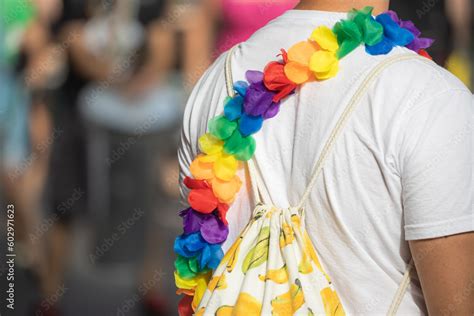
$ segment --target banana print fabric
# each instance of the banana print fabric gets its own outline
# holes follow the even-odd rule
[[[319,261],[318,256],[304,228],[304,210],[293,208],[281,209],[260,203],[256,207],[251,221],[223,258],[207,286],[199,306],[196,310],[196,315],[316,315],[345,315],[344,311],[337,294],[332,287],[330,278],[324,271]]]

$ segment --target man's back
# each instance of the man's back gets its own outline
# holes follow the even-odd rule
[[[410,255],[406,240],[438,237],[473,230],[472,197],[472,183],[472,94],[453,77],[432,62],[409,59],[389,66],[371,85],[349,120],[312,192],[306,206],[306,228],[320,256],[321,263],[331,278],[347,313],[352,314],[377,315],[385,313],[397,288]],[[370,70],[390,55],[410,53],[405,48],[396,48],[389,55],[373,56],[366,54],[362,46],[340,61],[340,73],[328,81],[308,83],[282,103],[279,114],[266,122],[262,130],[254,136],[257,144],[255,160],[273,204],[283,207],[297,204],[309,180],[312,167],[341,113]],[[268,24],[235,50],[232,60],[232,72],[235,81],[244,79],[246,70],[261,70],[279,51],[307,38],[315,26],[330,26],[347,15],[317,11],[292,10]],[[222,112],[222,104],[225,97],[224,60],[222,55],[197,85],[187,106],[184,122],[183,138],[179,154],[182,176],[189,175],[189,164],[197,152],[198,137],[206,132],[208,120]],[[253,207],[247,182],[228,211],[230,235],[223,248],[227,249],[248,221]],[[416,314],[425,309],[419,284],[413,282],[400,308],[400,314]],[[242,169],[240,176],[245,179]]]

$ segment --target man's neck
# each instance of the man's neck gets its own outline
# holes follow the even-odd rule
[[[388,10],[389,2],[388,0],[324,0],[301,0],[295,9],[304,10],[314,10],[327,11],[342,12],[346,12],[354,8],[360,9],[366,6],[370,6],[374,7],[374,14],[378,14],[387,10]]]

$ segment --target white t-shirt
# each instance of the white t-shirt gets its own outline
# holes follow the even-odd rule
[[[324,266],[331,278],[347,313],[354,315],[380,315],[385,314],[397,289],[410,257],[407,240],[439,237],[474,230],[473,197],[473,97],[467,88],[451,74],[435,64],[417,60],[407,60],[390,65],[377,77],[361,100],[338,139],[306,204],[306,227]],[[340,71],[336,77],[326,81],[309,83],[284,101],[277,116],[264,122],[264,128],[254,135],[257,145],[255,159],[274,206],[285,207],[297,204],[309,180],[312,167],[342,111],[371,68],[388,56],[410,52],[404,48],[395,48],[389,55],[371,56],[360,47],[340,61]],[[234,81],[244,80],[246,70],[262,70],[269,61],[275,60],[280,48],[287,49],[297,42],[308,38],[314,28],[321,25],[332,26],[347,14],[316,11],[290,10],[258,31],[235,51],[231,62]],[[198,137],[206,132],[208,120],[222,113],[226,94],[224,74],[225,56],[221,56],[204,75],[195,88],[186,107],[179,156],[182,177],[190,175],[189,165],[198,152]],[[230,226],[230,236],[223,246],[226,251],[249,220],[253,206],[248,182],[242,169],[239,174],[244,184],[227,215]],[[399,315],[425,315],[426,310],[419,282],[413,279],[399,309]],[[187,189],[181,186],[183,197],[187,196]]]

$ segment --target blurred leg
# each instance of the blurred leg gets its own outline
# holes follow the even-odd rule
[[[69,255],[69,250],[71,239],[71,231],[69,226],[57,221],[51,228],[47,236],[48,248],[48,260],[47,273],[44,277],[43,282],[43,288],[42,290],[44,298],[52,297],[64,283],[64,275],[68,261]]]

